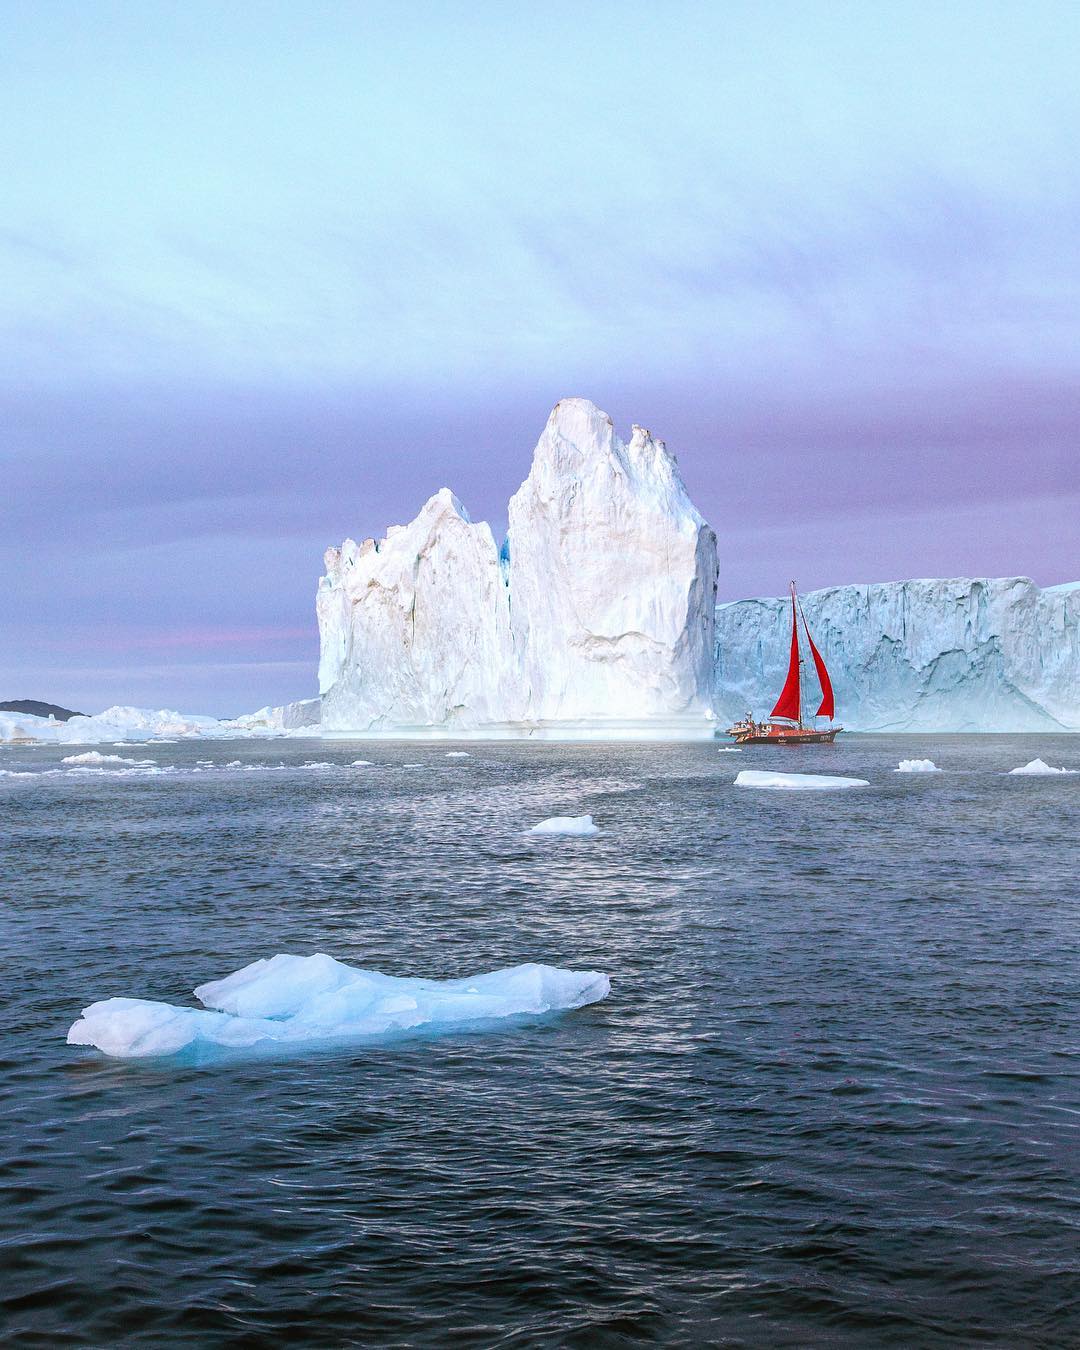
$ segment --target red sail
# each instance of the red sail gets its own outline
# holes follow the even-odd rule
[[[834,696],[830,678],[823,659],[811,636],[805,617],[804,612],[802,616],[805,631],[822,691],[822,701],[816,715],[832,719],[834,715]]]
[[[800,663],[796,614],[796,602],[793,588],[792,595],[792,628],[789,666],[786,680],[777,702],[770,716],[788,719],[795,722],[800,722],[801,701],[800,694]]]

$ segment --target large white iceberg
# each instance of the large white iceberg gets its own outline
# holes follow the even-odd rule
[[[436,727],[448,730],[519,719],[524,705],[518,682],[513,679],[509,599],[494,538],[487,523],[473,523],[459,500],[445,488],[430,499],[410,525],[390,528],[384,540],[347,541],[325,555],[326,572],[316,597],[321,640],[319,675],[323,730],[386,731]]]
[[[820,790],[841,789],[868,786],[868,780],[852,777],[746,770],[742,770],[736,777],[733,785],[748,788],[779,790]]]
[[[512,631],[527,719],[538,722],[689,719],[706,728],[710,711],[716,578],[716,537],[688,497],[672,454],[645,429],[636,425],[628,445],[616,436],[611,418],[586,399],[565,399],[555,406],[535,450],[530,474],[509,503],[508,568]]]
[[[437,493],[408,526],[390,528],[385,538],[329,550],[317,598],[321,643],[320,678],[323,732],[370,734],[656,734],[710,735],[716,566],[716,537],[690,502],[671,454],[643,428],[635,428],[629,445],[619,441],[610,418],[585,399],[565,399],[555,406],[535,450],[531,472],[510,502],[508,539],[500,550],[487,524],[474,524],[449,489]]]
[[[1040,588],[1028,578],[922,580],[833,587],[803,596],[807,618],[832,675],[839,721],[849,729],[867,731],[1025,731],[1080,730],[1080,585]],[[784,678],[790,638],[788,598],[742,600],[717,607],[715,691],[717,712],[727,718],[740,716],[748,709],[767,714]]]
[[[596,971],[574,971],[530,963],[455,980],[396,977],[347,965],[324,954],[305,956],[282,954],[252,963],[224,979],[201,985],[194,991],[203,1009],[139,999],[112,998],[89,1005],[67,1033],[68,1044],[93,1046],[114,1057],[169,1056],[195,1045],[246,1048],[265,1043],[289,1045],[376,1036],[417,1028],[454,1029],[470,1023],[577,1008],[604,998],[611,988],[607,975]]]

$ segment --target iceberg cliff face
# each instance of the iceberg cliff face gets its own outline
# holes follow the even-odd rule
[[[689,734],[711,734],[712,658],[716,579],[716,537],[689,500],[672,456],[644,430],[636,427],[629,446],[617,439],[610,419],[585,399],[567,399],[557,404],[537,445],[531,472],[509,505],[509,536],[501,557],[488,525],[475,523],[446,488],[430,500],[410,526],[390,528],[384,540],[328,550],[317,602],[321,641],[322,730],[352,732],[522,730],[586,724],[596,730],[622,723],[676,722]]]
[[[494,539],[487,523],[472,524],[462,504],[445,488],[430,499],[409,526],[391,527],[382,541],[346,542],[325,554],[326,570],[316,598],[322,650],[319,673],[323,730],[380,731],[426,727],[471,729],[485,722],[514,720],[518,710],[517,685],[507,678],[511,649],[508,596]]]
[[[555,406],[535,451],[530,474],[509,503],[509,582],[513,634],[528,717],[534,721],[608,718],[641,719],[702,716],[711,708],[711,677],[716,576],[716,537],[687,496],[673,456],[648,431],[635,426],[628,446],[616,437],[611,419],[585,399],[565,399]]]
[[[903,731],[1029,731],[1080,730],[1080,585],[1041,589],[1026,578],[921,580],[828,588],[802,597],[807,618],[830,671],[836,695],[838,721],[852,730]],[[740,601],[717,607],[715,693],[718,714],[729,719],[750,709],[767,714],[784,678],[790,629],[787,597]]]

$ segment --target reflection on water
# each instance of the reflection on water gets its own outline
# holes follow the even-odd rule
[[[714,746],[471,745],[468,759],[447,759],[445,745],[207,742],[124,750],[173,773],[55,775],[64,749],[4,749],[0,768],[39,776],[0,778],[6,1006],[0,1056],[0,1239],[5,1247],[0,1322],[8,1342],[99,1344],[612,1344],[927,1345],[988,1340],[1004,1345],[1063,1345],[1078,1340],[1075,1086],[1078,778],[1016,779],[1005,772],[1036,757],[1080,768],[1080,744],[1072,737],[850,737],[834,747],[717,754]],[[116,1063],[63,1041],[83,1005],[118,993],[191,1003],[191,987],[274,951],[317,952],[396,974],[453,975],[530,960],[611,973],[611,997],[567,1016],[485,1030],[212,1062]],[[730,787],[741,767],[852,774],[871,786],[842,793],[761,793]],[[592,814],[604,833],[592,838],[529,838],[523,830],[555,815]],[[899,759],[931,757],[942,774],[894,774]]]

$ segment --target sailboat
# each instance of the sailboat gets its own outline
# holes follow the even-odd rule
[[[793,745],[831,743],[842,728],[837,726],[818,727],[816,718],[826,718],[831,722],[835,711],[832,685],[824,660],[812,637],[797,592],[796,585],[793,580],[790,584],[792,622],[788,671],[784,686],[767,722],[755,722],[750,712],[726,732],[738,743]],[[803,661],[800,652],[798,621],[800,617],[821,689],[822,698],[813,724],[807,726],[803,720],[802,675]]]

